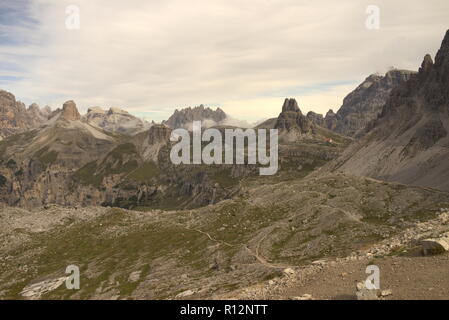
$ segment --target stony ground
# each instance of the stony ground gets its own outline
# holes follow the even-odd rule
[[[352,293],[328,290],[324,292],[314,291],[312,285],[321,281],[334,281],[330,274],[346,273],[351,286],[358,275],[357,270],[373,259],[389,259],[414,246],[421,238],[445,231],[447,218],[439,209],[449,207],[449,194],[433,190],[413,187],[339,174],[334,174],[323,177],[288,181],[280,183],[246,186],[242,196],[195,210],[173,211],[154,210],[145,212],[99,207],[74,208],[50,207],[31,210],[4,208],[0,210],[0,298],[25,299],[145,299],[288,298],[308,292],[318,298],[333,298]],[[64,287],[66,266],[73,264],[79,266],[81,274],[81,290],[68,290]],[[351,268],[339,265],[348,262]]]
[[[307,300],[311,299],[340,300],[356,300],[356,284],[367,279],[366,269],[368,265],[377,265],[380,270],[380,289],[386,294],[379,299],[390,300],[416,299],[420,300],[449,299],[449,253],[430,255],[423,256],[419,240],[439,236],[449,231],[449,212],[443,212],[435,218],[425,223],[419,223],[403,231],[393,238],[385,240],[364,251],[355,252],[348,257],[329,260],[318,260],[309,265],[295,270],[289,274],[286,273],[281,277],[218,297],[226,299],[292,299]]]

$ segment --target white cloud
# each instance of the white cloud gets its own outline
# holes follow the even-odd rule
[[[75,0],[71,1],[35,0],[29,8],[28,14],[40,23],[31,33],[27,28],[9,27],[12,33],[29,40],[26,44],[9,44],[0,46],[0,60],[21,66],[24,71],[9,71],[9,75],[20,76],[23,80],[7,83],[5,88],[29,103],[33,101],[58,107],[66,100],[74,99],[83,111],[92,105],[119,106],[137,114],[155,115],[155,120],[167,119],[174,108],[204,104],[222,106],[225,111],[235,117],[252,121],[278,115],[284,97],[296,97],[303,111],[312,110],[325,113],[329,108],[338,109],[344,96],[368,75],[377,71],[384,72],[391,66],[417,70],[425,52],[435,54],[449,22],[449,2],[442,0],[427,1],[383,0],[376,1],[381,9],[381,28],[377,32],[365,29],[365,8],[373,1],[275,0],[190,0],[136,0],[132,1],[108,0]],[[81,28],[77,31],[65,29],[65,7],[72,4],[80,7]]]

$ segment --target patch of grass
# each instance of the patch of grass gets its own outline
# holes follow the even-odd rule
[[[117,159],[121,159],[123,154],[136,154],[137,152],[135,145],[131,143],[125,143],[120,145],[115,148],[110,152],[110,156]]]
[[[17,164],[15,160],[11,159],[9,159],[6,164],[6,167],[10,169],[13,169],[17,167]]]
[[[150,161],[145,163],[144,164],[127,175],[127,179],[133,180],[139,182],[146,182],[152,179],[152,178],[156,178],[160,173],[160,171],[158,167],[154,162]]]
[[[97,166],[96,162],[94,161],[88,163],[81,168],[76,171],[73,176],[76,181],[85,185],[92,185],[98,187],[100,186],[103,180],[103,176],[102,175],[98,175],[96,174]]]
[[[34,156],[35,157],[42,163],[44,167],[46,167],[51,164],[55,162],[57,158],[58,152],[54,151],[49,151],[49,149],[48,147],[44,147],[35,153]]]
[[[0,176],[0,187],[2,187],[6,184],[7,180],[7,178],[5,176],[1,175]]]
[[[230,168],[226,168],[224,169],[216,170],[215,172],[211,174],[211,179],[215,182],[217,183],[224,188],[229,188],[234,186],[238,184],[239,180],[239,179],[232,177]]]

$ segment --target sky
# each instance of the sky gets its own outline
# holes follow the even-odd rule
[[[29,104],[35,102],[42,106],[61,107],[64,101],[73,99],[82,113],[92,106],[119,107],[146,119],[159,121],[168,118],[176,108],[200,105],[220,107],[232,117],[252,122],[277,116],[286,97],[296,98],[303,112],[312,111],[326,113],[329,109],[338,110],[344,97],[372,73],[385,73],[392,67],[417,71],[425,54],[429,53],[434,56],[449,25],[449,0],[339,0],[127,0],[0,0],[0,88],[12,92],[17,99]],[[366,12],[370,4],[379,8],[379,28],[367,28],[367,20],[372,22],[373,12]]]

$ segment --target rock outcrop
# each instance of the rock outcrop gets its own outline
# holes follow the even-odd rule
[[[43,109],[41,110],[37,104],[33,103],[27,109],[23,103],[17,100],[13,94],[3,90],[0,90],[0,138],[2,138],[37,127],[48,120],[49,112],[48,108]]]
[[[378,117],[392,90],[401,84],[409,80],[412,75],[417,72],[405,70],[397,70],[395,69],[388,72],[383,76],[376,74],[371,75],[364,80],[357,88],[345,97],[342,105],[336,114],[331,109],[324,119],[325,127],[342,135],[359,138],[365,133],[365,129],[369,123]]]
[[[281,131],[281,133],[291,136],[301,137],[312,134],[313,123],[309,118],[303,115],[295,99],[290,99],[286,98],[284,102],[282,109],[282,111],[279,116],[275,125],[275,128]]]
[[[346,150],[343,155],[332,164],[331,170],[340,170],[359,175],[368,176],[389,181],[397,181],[403,183],[436,188],[449,192],[449,152],[447,147],[449,142],[449,32],[448,31],[436,56],[434,64],[428,54],[424,59],[419,73],[411,75],[410,79],[393,89],[378,119],[371,123],[368,128],[369,132],[359,142],[355,143]]]
[[[307,113],[307,118],[316,124],[320,126],[324,126],[325,122],[324,123],[324,118],[322,114],[319,114],[312,111],[311,111]]]
[[[73,100],[68,100],[70,101],[66,101],[63,105],[63,108],[61,114],[59,118],[60,119],[68,121],[74,121],[79,120],[81,119],[81,115],[79,113],[75,103]]]
[[[334,131],[335,131],[338,124],[338,118],[337,116],[331,108],[326,114],[325,118],[324,119],[324,126],[328,129]]]
[[[163,123],[167,126],[174,129],[179,128],[190,128],[193,121],[203,121],[208,120],[213,122],[213,125],[217,124],[221,124],[227,117],[226,113],[222,109],[218,108],[214,110],[208,107],[205,107],[202,105],[194,108],[189,107],[181,110],[176,109],[173,115],[166,121]]]
[[[108,110],[105,110],[99,107],[91,107],[83,118],[90,124],[108,131],[128,135],[134,135],[138,133],[149,129],[152,124],[147,121],[132,115],[126,111],[121,109],[112,107]]]

